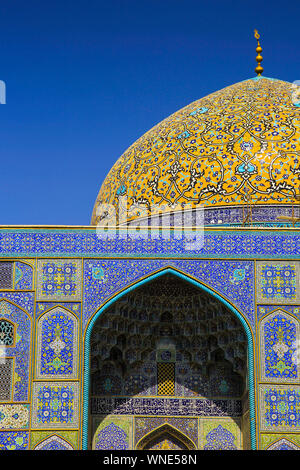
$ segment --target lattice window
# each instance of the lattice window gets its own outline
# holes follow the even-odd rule
[[[0,289],[12,289],[13,287],[13,263],[11,262],[0,262]]]
[[[0,401],[10,401],[12,397],[11,398],[12,392],[12,386],[13,364],[13,358],[4,358],[0,359]]]
[[[174,395],[175,391],[175,364],[173,363],[157,363],[158,387],[158,395]]]
[[[5,319],[0,319],[0,346],[12,346],[14,342],[14,327],[12,323]]]

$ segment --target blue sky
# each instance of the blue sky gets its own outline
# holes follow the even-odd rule
[[[7,89],[7,103],[0,106],[0,145],[1,167],[0,200],[0,225],[13,224],[88,225],[96,196],[109,169],[126,148],[151,127],[175,111],[195,100],[226,86],[254,76],[256,43],[252,33],[256,27],[261,35],[264,75],[289,81],[300,80],[300,41],[299,28],[300,0],[223,1],[179,0],[88,0],[43,0],[3,0],[0,4],[0,80],[5,81]]]

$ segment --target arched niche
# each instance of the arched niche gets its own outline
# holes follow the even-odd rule
[[[193,443],[191,439],[179,430],[167,423],[166,423],[153,430],[142,438],[140,440],[137,444],[136,447],[137,450],[195,450],[196,448],[195,444]]]
[[[34,448],[34,450],[55,450],[53,451],[60,450],[74,450],[74,449],[71,444],[61,437],[61,436],[55,434],[48,437],[37,444]]]
[[[181,342],[181,354],[185,361],[190,362],[195,355],[195,351],[191,351],[192,347],[197,348],[197,363],[205,363],[201,354],[207,354],[208,348],[212,349],[209,361],[218,361],[224,370],[234,367],[237,372],[243,370],[248,379],[244,381],[246,386],[244,396],[250,403],[250,418],[245,426],[250,426],[247,434],[251,435],[251,448],[256,449],[255,420],[253,336],[247,320],[235,307],[218,294],[194,279],[172,268],[168,268],[143,279],[114,297],[105,306],[100,309],[88,325],[85,338],[83,436],[83,449],[89,448],[88,440],[92,437],[93,433],[88,431],[89,427],[89,399],[92,386],[90,378],[91,370],[91,365],[98,367],[106,361],[105,372],[99,383],[106,384],[110,393],[113,382],[119,387],[127,383],[126,366],[134,363],[138,365],[147,361],[147,355],[153,353],[159,363],[156,352],[158,336],[163,334],[179,338],[184,331],[185,336]],[[196,343],[197,335],[205,334],[205,323],[193,318],[193,313],[191,309],[186,315],[190,316],[190,325],[184,324],[182,313],[179,308],[173,308],[171,313],[180,325],[180,332],[175,332],[174,323],[163,321],[167,316],[163,314],[170,309],[170,298],[164,299],[161,312],[158,312],[154,301],[147,302],[151,312],[141,309],[141,302],[130,301],[126,303],[127,296],[134,293],[142,286],[148,291],[153,280],[163,284],[167,275],[183,281],[188,289],[189,285],[197,288],[198,295],[211,299],[204,302],[206,315],[212,315],[216,308],[226,308],[229,316],[228,321],[225,325],[221,323],[222,335],[220,335],[220,344],[213,338],[207,338],[207,341]],[[167,356],[163,354],[163,362],[170,364],[175,359],[168,347]],[[200,373],[209,374],[212,368],[208,363],[208,367],[198,367]],[[150,316],[157,323],[156,327],[149,332],[149,320]],[[139,350],[138,344],[139,338],[142,334],[146,335],[143,341],[143,351]],[[152,364],[147,364],[147,377],[155,376],[155,372],[151,371]],[[118,332],[118,325],[123,325],[127,322],[126,333]],[[105,382],[105,374],[109,374],[113,371],[118,380],[110,378]],[[148,385],[142,383],[138,374],[136,381],[137,387],[143,387]],[[212,319],[211,328],[218,327],[218,319]],[[228,393],[228,384],[222,382],[223,392]],[[232,331],[236,329],[240,331],[235,331],[237,338],[233,345],[228,344],[235,338]],[[137,322],[144,320],[141,330],[137,331]],[[103,342],[100,346],[93,343],[94,337]],[[101,361],[93,356],[101,349]],[[121,352],[127,342],[126,358]],[[93,402],[90,409],[97,409],[97,403]],[[98,321],[103,322],[98,332],[97,327]],[[189,310],[190,300],[186,300],[186,305]],[[220,348],[226,351],[225,355],[221,352]],[[244,350],[246,347],[246,357]],[[120,395],[124,395],[123,390]],[[135,395],[134,390],[131,395]]]
[[[76,379],[78,374],[78,319],[73,313],[61,306],[58,306],[43,313],[39,318],[37,324],[37,347],[36,370],[36,378],[40,379],[43,378]]]
[[[299,382],[300,376],[300,366],[297,351],[297,345],[300,339],[299,320],[292,315],[279,308],[265,316],[261,320],[259,326],[260,360],[261,368],[260,372],[262,380],[278,383],[293,382]]]
[[[300,450],[300,448],[293,442],[286,438],[282,438],[278,440],[269,445],[266,450],[277,450],[275,451],[282,450]]]

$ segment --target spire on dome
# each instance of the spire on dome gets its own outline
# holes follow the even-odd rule
[[[255,67],[255,71],[259,77],[261,75],[263,71],[263,67],[261,65],[263,58],[261,55],[262,49],[259,40],[260,36],[257,30],[254,30],[254,35],[257,40],[257,46],[256,51],[258,55],[256,56],[256,60],[258,64],[256,68]]]

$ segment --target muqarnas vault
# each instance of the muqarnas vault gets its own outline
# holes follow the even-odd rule
[[[292,100],[293,86],[286,82],[259,76],[226,88],[194,102],[163,121],[134,143],[114,165],[103,184],[96,202],[90,227],[1,227],[0,234],[0,448],[5,449],[208,449],[291,449],[300,449],[300,375],[298,355],[300,307],[299,271],[299,209],[295,203],[299,191],[300,165],[300,107]],[[202,204],[204,233],[202,243],[189,249],[179,228],[181,214],[171,210],[178,203],[183,210],[187,206],[190,226]],[[125,199],[127,217],[118,233],[110,234],[110,227],[99,236],[96,226],[116,213]],[[162,225],[154,237],[145,237],[136,230],[142,220],[144,226],[158,225],[164,215],[168,215],[173,228],[167,238]]]

